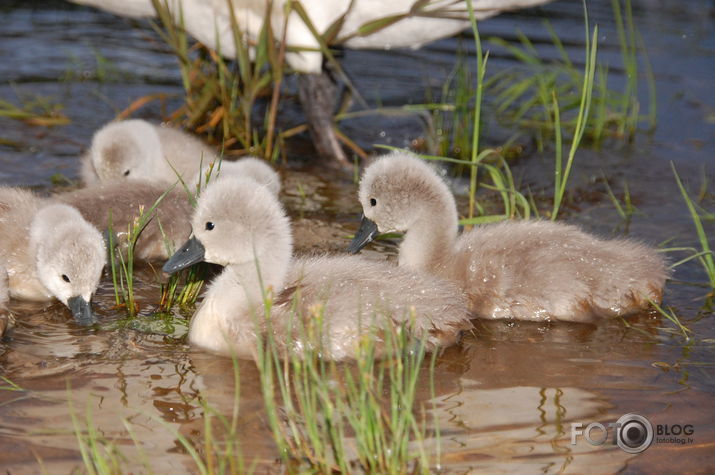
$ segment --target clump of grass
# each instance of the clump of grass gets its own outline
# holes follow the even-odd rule
[[[279,344],[273,337],[270,320],[271,299],[265,298],[267,339],[258,343],[257,360],[269,424],[283,461],[291,470],[323,473],[361,471],[371,473],[428,473],[432,465],[438,465],[438,449],[433,451],[428,446],[429,431],[415,411],[418,382],[427,363],[430,376],[434,370],[435,358],[425,363],[425,342],[413,340],[404,326],[378,334],[368,330],[361,339],[355,364],[337,363],[326,358],[322,345],[325,320],[322,307],[316,307],[306,319],[296,314],[289,333],[295,340]]]
[[[196,302],[207,276],[208,268],[207,263],[199,263],[186,269],[171,275],[168,282],[161,285],[161,295],[159,307],[159,312],[167,312],[176,304],[185,309],[191,306]],[[201,178],[197,181],[195,190],[191,190],[178,172],[174,170],[178,179],[185,191],[190,204],[195,208],[199,197],[202,191],[216,176],[220,174],[223,157],[220,157],[218,161],[210,163]],[[173,255],[174,251],[173,245],[166,236],[159,220],[158,225],[163,238],[166,251],[169,256]],[[203,159],[199,164],[199,171],[203,170]]]
[[[682,182],[672,161],[671,166],[679,189],[688,208],[694,225],[700,246],[700,250],[686,260],[697,259],[701,264],[708,278],[710,287],[715,290],[715,260],[713,252],[710,246],[708,237],[703,227],[701,217],[693,201],[689,195]]]
[[[534,130],[541,150],[550,137],[556,138],[559,126],[575,137],[582,134],[598,145],[607,137],[631,140],[641,123],[647,123],[650,129],[655,128],[656,114],[655,83],[652,71],[640,37],[634,25],[630,0],[626,0],[623,6],[619,0],[613,0],[612,3],[625,79],[624,91],[620,93],[609,87],[609,67],[601,64],[587,72],[593,74],[598,73],[593,95],[595,113],[591,119],[580,125],[580,114],[557,125],[553,119],[558,113],[562,118],[579,107],[577,101],[570,101],[559,104],[552,100],[554,90],[559,97],[571,97],[583,92],[584,77],[575,67],[562,42],[549,23],[544,23],[560,59],[548,62],[543,61],[530,40],[522,32],[518,33],[519,45],[512,44],[500,38],[490,38],[490,43],[506,50],[520,63],[519,67],[504,71],[490,78],[488,86],[496,103],[496,115],[503,122],[519,124],[522,128]],[[643,51],[642,61],[648,90],[648,114],[643,116],[639,96],[639,50]]]
[[[472,120],[472,138],[470,158],[468,160],[455,158],[425,155],[421,155],[424,159],[440,161],[466,167],[469,171],[469,205],[467,217],[460,220],[460,224],[467,226],[518,217],[528,218],[533,214],[539,216],[540,212],[532,196],[527,197],[518,187],[505,156],[509,143],[499,149],[491,148],[479,150],[482,100],[488,53],[483,55],[479,33],[472,6],[471,0],[467,0],[467,5],[475,40],[477,69],[477,78]],[[586,60],[580,88],[580,96],[573,134],[565,164],[563,158],[562,124],[558,102],[558,91],[554,88],[547,93],[554,113],[553,124],[556,133],[555,148],[553,201],[550,213],[546,213],[553,219],[557,218],[565,197],[567,185],[578,148],[581,144],[586,128],[593,98],[593,90],[596,67],[598,26],[591,32],[588,19],[588,13],[584,4]],[[477,201],[476,196],[480,188],[497,192],[500,196],[503,206],[503,213],[487,215]],[[478,183],[479,170],[486,171],[493,184],[482,184]],[[380,146],[389,150],[395,147]],[[488,157],[492,163],[485,163]]]
[[[454,69],[443,84],[441,88],[439,102],[435,103],[431,102],[423,107],[430,109],[432,122],[432,131],[428,140],[434,142],[433,146],[441,156],[449,156],[467,161],[471,158],[472,142],[473,108],[469,102],[474,100],[475,92],[473,85],[474,81],[471,75],[471,69],[467,66],[463,51],[460,47],[457,53],[457,62]],[[428,100],[432,90],[427,90]]]
[[[186,270],[172,275],[167,283],[161,285],[161,295],[158,312],[168,312],[175,304],[182,308],[188,308],[194,305],[199,296],[205,280],[207,272],[207,266],[203,264],[192,266]]]
[[[624,227],[623,232],[628,233],[631,221],[634,215],[640,212],[633,203],[628,184],[626,180],[623,180],[623,198],[621,201],[614,193],[606,177],[604,176],[604,182],[609,199],[621,218]]]
[[[230,64],[222,57],[220,45],[217,52],[199,44],[191,46],[184,28],[183,10],[175,11],[166,1],[152,0],[160,25],[154,28],[174,52],[179,62],[185,93],[184,105],[171,114],[171,118],[177,120],[182,117],[186,127],[208,135],[225,147],[239,154],[250,154],[275,159],[279,151],[275,125],[283,71],[283,57],[286,50],[274,40],[269,10],[272,6],[271,2],[266,2],[267,13],[256,44],[248,44],[245,33],[237,22],[234,15],[230,14],[233,45],[236,52],[236,63]],[[271,104],[262,120],[265,134],[259,133],[253,116],[257,98],[271,95]],[[255,53],[251,62],[250,47]],[[233,11],[233,4],[229,2],[229,8]]]
[[[48,98],[37,95],[33,95],[19,94],[16,90],[16,94],[20,100],[20,106],[5,100],[0,99],[0,117],[8,118],[22,121],[30,125],[45,126],[52,126],[65,125],[70,123],[70,119],[62,113],[63,105]]]
[[[578,110],[569,152],[565,165],[562,164],[562,126],[556,90],[552,90],[551,95],[553,107],[555,139],[555,176],[553,207],[551,213],[551,219],[556,220],[563,201],[567,184],[575,157],[577,151],[585,132],[587,124],[593,96],[594,78],[596,67],[596,63],[598,39],[598,26],[595,26],[589,41],[590,30],[588,18],[588,12],[584,2],[584,14],[586,31],[585,40],[585,55],[587,59],[585,66]]]
[[[86,81],[96,81],[100,83],[104,83],[115,82],[127,79],[116,65],[110,60],[103,55],[96,48],[92,48],[94,55],[94,65],[85,64],[80,58],[73,54],[69,55],[69,65],[65,72],[59,78],[59,82]]]
[[[110,209],[108,227],[110,262],[113,286],[115,295],[115,302],[117,306],[126,308],[129,317],[135,317],[139,310],[135,298],[134,279],[135,250],[140,235],[154,217],[154,212],[166,195],[173,190],[173,186],[163,193],[147,211],[142,205],[139,209],[139,214],[132,222],[127,225],[126,236],[126,255],[122,252],[117,250],[115,233],[112,221],[112,215]]]

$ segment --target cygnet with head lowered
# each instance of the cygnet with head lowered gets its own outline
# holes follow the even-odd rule
[[[424,270],[459,283],[469,295],[471,311],[483,318],[508,318],[539,321],[546,320],[589,321],[595,318],[631,314],[649,306],[649,300],[660,302],[667,273],[664,261],[654,249],[640,243],[624,239],[605,240],[585,233],[575,226],[547,221],[508,221],[476,227],[458,236],[458,218],[455,200],[446,183],[423,160],[404,152],[395,152],[378,159],[365,170],[359,187],[359,198],[364,214],[362,225],[348,250],[356,253],[378,233],[406,232],[399,250],[399,265],[406,268]]]
[[[126,246],[128,227],[143,213],[149,213],[156,202],[164,195],[154,210],[153,217],[138,237],[135,254],[139,259],[146,260],[168,259],[170,253],[167,249],[167,241],[170,248],[175,249],[189,237],[191,230],[189,220],[193,210],[188,192],[194,193],[199,176],[203,187],[207,180],[212,181],[220,176],[248,176],[267,186],[277,194],[280,189],[280,177],[265,161],[253,158],[245,158],[234,162],[224,161],[214,166],[209,175],[206,164],[202,173],[195,173],[187,184],[187,189],[178,184],[168,191],[170,187],[145,180],[132,182],[131,186],[121,182],[99,184],[70,192],[55,195],[54,199],[77,208],[87,220],[102,230],[108,230],[111,213],[112,229],[119,245]]]
[[[9,295],[13,298],[42,301],[56,298],[69,307],[77,321],[83,325],[95,322],[90,303],[93,293],[97,289],[106,257],[106,251],[102,236],[98,230],[84,219],[77,210],[68,205],[52,203],[26,190],[5,187],[0,189],[0,263],[7,272]]]
[[[108,123],[95,133],[90,148],[82,158],[81,177],[86,185],[116,181],[127,181],[144,180],[157,184],[172,185],[177,179],[177,173],[186,179],[195,175],[203,164],[216,160],[215,152],[197,138],[179,129],[168,126],[154,124],[138,119],[133,119]]]
[[[382,332],[392,331],[404,324],[416,338],[425,338],[428,349],[455,343],[462,330],[471,328],[465,298],[457,286],[441,279],[407,269],[399,269],[386,263],[368,261],[355,256],[321,257],[292,260],[292,238],[289,220],[277,199],[267,188],[250,179],[225,177],[208,186],[201,196],[192,219],[193,237],[163,266],[166,272],[175,272],[201,260],[226,266],[224,271],[212,282],[190,325],[189,339],[192,344],[222,354],[236,354],[242,357],[255,357],[258,338],[265,335],[264,303],[266,295],[274,297],[270,317],[274,338],[284,353],[296,351],[309,345],[319,348],[325,358],[340,360],[355,358],[360,340],[374,331],[377,339]],[[317,342],[305,340],[297,327],[322,323],[317,332],[324,337]],[[315,318],[316,312],[322,315],[322,319]]]

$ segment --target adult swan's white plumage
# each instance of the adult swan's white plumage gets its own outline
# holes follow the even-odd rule
[[[322,34],[334,27],[335,38],[331,44],[364,49],[417,48],[428,42],[454,35],[468,26],[467,3],[462,0],[434,0],[425,2],[421,0],[300,0],[315,30]],[[312,74],[301,76],[300,87],[301,99],[318,153],[347,162],[332,128],[332,107],[334,100],[326,90],[330,82],[321,77],[322,55],[318,41],[295,9],[288,15],[287,24],[284,14],[288,0],[273,0],[271,13],[272,29],[277,40],[283,39],[284,26],[287,46],[304,50],[287,53],[286,60],[289,66],[299,72]],[[175,18],[181,17],[187,31],[195,38],[230,58],[236,57],[230,17],[231,5],[237,22],[251,44],[255,44],[265,19],[268,2],[264,0],[168,0],[168,5]],[[151,0],[71,0],[77,3],[95,6],[123,16],[138,17],[153,17],[155,13]],[[552,0],[473,0],[475,15],[478,21],[506,11],[524,8],[546,3]],[[379,29],[362,28],[379,20],[388,18],[394,23]]]
[[[466,2],[458,0],[433,0],[425,3],[419,0],[393,0],[388,2],[380,0],[300,0],[313,25],[321,35],[342,18],[335,42],[351,48],[364,49],[417,48],[428,42],[451,36],[468,27]],[[222,54],[227,57],[236,57],[231,27],[229,0],[169,0],[169,8],[176,17],[181,9],[186,30],[201,42],[215,49],[220,45]],[[285,38],[288,46],[309,49],[313,51],[289,52],[286,57],[288,63],[294,70],[305,73],[317,73],[321,72],[322,58],[318,41],[295,10],[289,14]],[[232,0],[238,24],[251,42],[255,42],[263,25],[268,2],[264,0]],[[151,0],[71,0],[76,3],[90,5],[107,10],[119,15],[133,17],[154,17],[155,13]],[[551,0],[474,0],[475,17],[480,21],[505,11],[525,8],[545,3]],[[273,0],[271,20],[275,38],[279,41],[283,36],[284,14],[288,0]],[[362,27],[383,18],[394,18],[393,24],[363,36],[360,32]],[[432,17],[429,12],[440,12]]]

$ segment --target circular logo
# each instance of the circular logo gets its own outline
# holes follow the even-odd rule
[[[637,454],[646,450],[651,444],[653,440],[653,429],[651,423],[644,417],[637,414],[630,413],[622,416],[617,422],[616,443],[624,451],[631,454]]]

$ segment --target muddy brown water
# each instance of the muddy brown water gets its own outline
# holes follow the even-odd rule
[[[579,472],[711,471],[715,466],[715,315],[706,299],[705,276],[696,261],[677,268],[666,288],[665,299],[695,335],[686,342],[664,318],[649,313],[630,319],[628,327],[616,319],[595,325],[479,322],[475,333],[440,355],[437,364],[434,399],[423,389],[419,402],[427,403],[441,430],[441,467],[450,472],[486,471]],[[231,361],[194,350],[180,339],[186,326],[117,327],[110,279],[105,278],[94,300],[103,324],[91,329],[76,327],[62,305],[11,302],[18,323],[0,343],[0,374],[18,385],[22,391],[0,390],[0,468],[9,473],[63,473],[83,468],[72,421],[72,411],[84,422],[88,413],[101,434],[121,448],[127,471],[141,472],[144,455],[155,472],[195,471],[175,432],[200,442],[203,428],[200,394],[221,411],[229,411],[234,400]],[[49,129],[0,118],[0,181],[51,191],[50,177],[58,172],[73,179],[78,172],[78,157],[94,130],[139,96],[159,92],[182,94],[175,61],[147,25],[59,2],[9,2],[0,5],[0,99],[16,101],[17,94],[50,96],[61,103],[72,123]],[[616,142],[580,150],[571,184],[575,192],[565,218],[603,236],[621,233],[620,219],[607,198],[600,178],[604,173],[617,188],[626,179],[639,211],[628,230],[630,236],[655,244],[694,246],[695,232],[669,169],[671,160],[694,192],[715,166],[715,36],[714,7],[711,1],[676,2],[634,0],[634,15],[653,64],[658,86],[658,127],[653,134],[640,133],[632,144]],[[341,252],[355,228],[359,211],[351,179],[310,163],[310,152],[296,146],[290,165],[280,169],[286,186],[282,196],[296,226],[296,244],[301,252]],[[423,102],[425,86],[441,84],[453,66],[457,45],[471,46],[469,39],[449,39],[419,51],[346,52],[343,64],[371,103],[390,105]],[[641,413],[655,425],[693,425],[692,442],[684,444],[655,443],[641,455],[630,455],[609,443],[593,447],[581,437],[571,445],[571,423],[614,422],[625,413]],[[505,15],[481,24],[482,35],[513,39],[520,28],[546,56],[555,56],[541,22],[548,17],[570,51],[577,57],[583,46],[580,3],[560,1],[541,9]],[[245,458],[259,460],[259,471],[281,471],[263,413],[258,373],[253,362],[241,362],[240,429]],[[423,131],[419,118],[373,117],[346,122],[343,130],[360,143],[408,144]],[[589,2],[591,16],[601,27],[601,58],[611,66],[616,86],[623,78],[609,1]],[[515,175],[534,190],[551,186],[551,153],[539,154],[527,139],[525,158],[514,165]],[[155,306],[160,292],[151,268],[141,269],[139,294],[144,323]],[[366,258],[381,259],[395,255],[395,244],[387,242],[364,251]],[[516,66],[503,51],[493,50],[489,67],[493,72]],[[299,111],[288,101],[281,117],[286,124],[300,122]],[[486,142],[498,142],[503,126],[487,127]],[[715,208],[712,184],[701,205],[712,212]],[[141,116],[156,120],[162,111],[155,105],[141,111]],[[121,420],[127,420],[142,450],[137,447]],[[704,222],[710,237],[715,235],[714,222]],[[466,184],[455,179],[458,194]],[[108,60],[98,65],[98,55]]]

